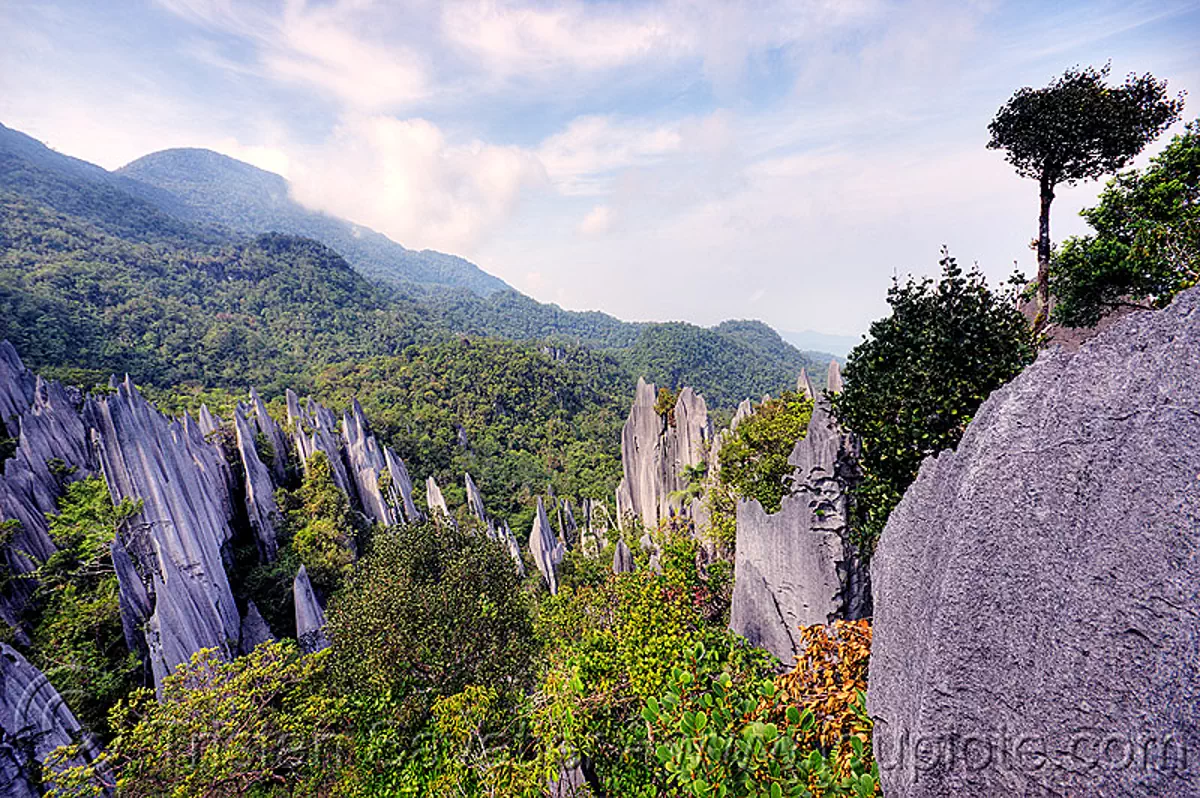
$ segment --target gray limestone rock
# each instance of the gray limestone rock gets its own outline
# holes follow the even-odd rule
[[[565,548],[557,539],[548,519],[542,499],[538,497],[537,512],[529,540],[530,551],[535,564],[552,594],[556,594],[558,587],[557,570],[565,555]]]
[[[385,464],[391,480],[391,498],[392,506],[402,510],[405,520],[410,523],[416,523],[424,519],[413,501],[413,482],[405,464],[389,447],[383,447]]]
[[[1017,796],[1199,796],[1200,697],[1200,289],[1191,289],[1163,311],[1128,315],[1072,353],[1053,348],[982,405],[956,449],[928,459],[887,523],[872,564],[875,609],[868,703],[885,796],[1013,795]]]
[[[685,487],[681,474],[684,468],[704,462],[712,430],[703,397],[686,387],[681,390],[674,409],[675,425],[667,425],[654,409],[657,395],[655,386],[639,379],[634,403],[622,432],[622,464],[624,475],[617,491],[617,512],[619,525],[630,517],[639,518],[645,528],[654,529],[674,512],[686,514],[688,509],[672,503],[670,496]]]
[[[366,515],[379,525],[390,526],[403,522],[406,509],[411,503],[411,483],[402,462],[390,451],[378,444],[375,437],[369,433],[365,416],[356,398],[349,412],[343,415],[342,435],[350,476]],[[394,474],[389,465],[398,469]]]
[[[468,507],[473,515],[486,527],[490,526],[485,509],[482,495],[469,473],[465,473],[464,478]]]
[[[852,440],[839,429],[824,398],[818,395],[807,431],[794,448],[788,462],[794,467],[793,493],[783,498],[779,512],[768,515],[757,501],[739,500],[737,507],[734,592],[732,598],[730,626],[734,631],[775,654],[786,665],[798,654],[798,627],[864,617],[870,613],[869,579],[853,545],[848,542],[847,474],[855,456]]]
[[[270,469],[273,480],[276,485],[283,485],[286,480],[287,470],[287,452],[289,448],[282,430],[272,417],[253,386],[249,393],[252,414],[251,418],[257,433],[262,435],[270,445],[273,453],[270,463],[266,464]],[[201,424],[202,430],[205,425]]]
[[[30,755],[39,764],[57,747],[81,743],[81,757],[70,764],[81,765],[97,756],[98,749],[58,692],[43,673],[31,664],[18,652],[6,644],[0,643],[0,759],[0,777],[8,777],[8,784],[0,784],[4,795],[40,795],[26,777],[36,766],[26,758]]]
[[[623,539],[619,539],[615,548],[612,565],[612,570],[616,574],[632,572],[634,569],[634,563],[633,554]]]
[[[302,651],[306,653],[314,653],[327,647],[329,643],[325,631],[326,620],[323,608],[317,599],[305,567],[302,564],[295,578],[293,588],[297,640]]]
[[[816,396],[816,392],[808,375],[806,368],[802,368],[797,380],[797,392],[810,401],[814,400]]]
[[[843,389],[843,382],[840,371],[840,367],[836,359],[829,361],[826,383],[826,389],[828,393],[833,394],[841,393]]]
[[[123,605],[133,608],[143,600],[154,609],[147,618],[127,618],[126,629],[134,628],[141,635],[158,686],[163,677],[201,648],[215,648],[225,656],[231,656],[240,634],[240,619],[223,566],[222,548],[232,535],[230,521],[232,509],[227,467],[218,445],[206,441],[199,427],[186,415],[179,421],[168,419],[147,403],[127,377],[112,396],[90,396],[83,409],[97,455],[114,503],[127,499],[142,502],[142,509],[121,542],[133,567],[118,567]],[[141,587],[126,583],[136,576]]]
[[[198,415],[197,422],[202,434],[207,438],[215,434],[219,431],[221,424],[220,419],[212,415],[206,404],[202,404]]]
[[[448,523],[457,526],[449,511],[446,501],[442,492],[433,477],[429,476],[426,483],[426,503],[431,517],[437,523]]]
[[[0,479],[0,520],[16,520],[20,526],[7,545],[0,549],[0,562],[15,574],[28,574],[57,549],[48,535],[47,514],[55,514],[65,483],[95,474],[95,462],[87,442],[86,430],[79,411],[82,400],[77,391],[18,370],[20,362],[7,342],[0,342],[0,377],[9,381],[8,389],[0,388],[0,393],[8,392],[10,408],[18,406],[17,397],[27,401],[19,417],[9,417],[9,432],[16,434],[18,445],[12,457],[6,461]],[[24,634],[17,626],[17,620],[34,585],[27,579],[12,579],[0,595],[0,615],[22,640]],[[24,389],[26,375],[31,388],[27,396]]]
[[[244,415],[243,407],[239,404],[235,411],[236,441],[244,472],[245,504],[250,523],[255,535],[260,557],[264,563],[275,560],[277,550],[276,534],[283,519],[274,496],[274,487],[269,470],[261,461],[256,450],[253,428]]]
[[[8,427],[10,437],[16,435],[16,423],[20,416],[28,410],[33,401],[35,377],[23,364],[14,346],[6,339],[0,343],[0,422]]]
[[[353,501],[358,498],[348,473],[339,446],[340,438],[335,417],[331,411],[311,399],[306,399],[303,408],[294,393],[290,389],[286,392],[288,412],[288,423],[291,428],[296,452],[307,473],[309,459],[319,450],[329,458],[335,484]]]
[[[254,602],[249,600],[246,613],[242,620],[241,631],[238,648],[238,653],[242,655],[248,654],[262,643],[276,639]]]

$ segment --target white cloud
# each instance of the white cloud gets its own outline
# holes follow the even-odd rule
[[[477,140],[452,143],[438,126],[424,119],[402,119],[381,115],[349,115],[338,125],[332,138],[294,163],[292,182],[295,199],[310,207],[339,215],[382,232],[408,247],[433,249],[469,255],[484,236],[509,216],[523,188],[545,184],[545,174],[535,157],[519,148],[490,145]]]
[[[442,13],[441,26],[444,37],[452,46],[486,66],[489,72],[506,75],[527,74],[557,70],[606,70],[654,57],[659,58],[680,47],[680,33],[673,30],[669,19],[658,9],[641,9],[634,11],[624,7],[608,12],[580,3],[565,3],[553,8],[484,0],[449,4]]]
[[[619,169],[652,163],[667,154],[679,150],[682,140],[677,128],[619,121],[607,116],[585,116],[573,120],[566,129],[547,138],[538,148],[538,155],[555,185],[565,194],[592,194],[604,190],[607,176]]]
[[[377,39],[368,34],[378,26],[379,9],[369,3],[347,0],[319,6],[300,0],[287,0],[281,11],[273,12],[257,5],[226,0],[158,0],[159,4],[178,15],[204,27],[242,37],[256,46],[257,68],[267,77],[314,87],[351,108],[368,112],[398,107],[427,96],[432,89],[427,67],[416,49],[401,41]],[[204,61],[230,61],[207,45],[193,45],[193,51]]]
[[[612,209],[606,205],[597,205],[584,218],[578,227],[579,233],[589,236],[601,235],[609,231],[613,222],[613,216]]]

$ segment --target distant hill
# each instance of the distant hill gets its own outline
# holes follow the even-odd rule
[[[800,350],[823,352],[842,358],[846,357],[852,349],[862,341],[861,336],[835,335],[806,330],[797,332],[780,331],[779,335]]]
[[[138,380],[164,387],[186,380],[216,387],[297,383],[329,363],[400,354],[406,347],[468,337],[531,341],[551,354],[585,347],[623,371],[631,391],[638,375],[672,387],[690,385],[706,395],[711,407],[728,409],[744,398],[793,387],[798,370],[805,366],[819,383],[830,355],[799,351],[761,321],[730,321],[710,330],[683,322],[629,323],[600,312],[577,312],[534,301],[454,256],[407,250],[382,236],[295,206],[281,177],[202,149],[157,152],[115,173],[56,152],[22,133],[0,126],[0,337],[9,337],[34,366],[130,372]],[[359,262],[344,257],[347,249],[360,254]]]
[[[209,150],[187,148],[165,150],[147,155],[117,170],[115,174],[132,181],[131,190],[146,200],[188,221],[221,225],[240,232],[252,234],[278,232],[316,239],[342,255],[351,265],[370,279],[391,284],[414,283],[461,287],[483,297],[512,288],[463,258],[430,250],[412,251],[375,231],[329,215],[308,210],[291,199],[285,178]]]

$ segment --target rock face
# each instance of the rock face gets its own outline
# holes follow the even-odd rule
[[[249,599],[246,613],[242,620],[241,631],[238,650],[240,655],[248,654],[263,642],[271,641],[276,639],[254,602]]]
[[[690,512],[692,508],[673,507],[668,496],[686,486],[681,476],[684,468],[705,462],[706,451],[712,436],[712,428],[703,397],[686,387],[681,390],[674,409],[675,425],[669,425],[654,411],[657,394],[656,386],[639,379],[634,403],[622,432],[622,463],[624,474],[616,495],[618,523],[623,525],[628,517],[639,518],[646,529],[654,529],[674,512]]]
[[[354,501],[357,497],[339,449],[336,419],[331,411],[311,399],[307,399],[302,408],[295,393],[288,389],[286,395],[288,423],[291,428],[296,452],[307,473],[308,461],[316,451],[324,452],[329,459],[335,483]]]
[[[282,485],[286,481],[287,467],[287,453],[289,448],[282,431],[274,420],[269,414],[265,405],[260,398],[255,389],[251,388],[249,393],[250,401],[251,418],[256,432],[262,435],[272,449],[272,456],[268,464],[274,482],[278,485]],[[204,430],[203,422],[200,427]]]
[[[326,620],[322,606],[317,599],[305,567],[302,565],[294,580],[293,589],[297,640],[302,651],[312,653],[326,648],[329,644],[325,631]]]
[[[218,445],[206,441],[199,427],[186,414],[181,421],[169,420],[148,404],[127,377],[111,396],[90,396],[83,410],[105,479],[115,503],[127,499],[143,502],[142,512],[133,520],[124,540],[117,541],[113,549],[123,549],[128,559],[114,552],[123,605],[135,616],[123,618],[127,633],[142,639],[134,648],[147,652],[157,687],[163,678],[200,648],[214,648],[229,658],[236,649],[241,625],[224,567],[221,548],[231,537],[230,519],[232,506],[225,463]]]
[[[5,423],[8,434],[17,438],[19,445],[0,473],[0,520],[16,520],[20,525],[9,544],[0,551],[0,564],[15,574],[28,574],[57,549],[48,535],[47,513],[57,513],[57,503],[67,482],[94,474],[95,463],[87,443],[86,430],[79,411],[83,399],[77,391],[32,375],[26,370],[9,343],[0,341],[0,412],[11,412]],[[0,617],[13,628],[33,585],[28,580],[11,580],[0,594]]]
[[[343,415],[342,434],[350,474],[365,514],[378,524],[389,526],[419,520],[412,498],[412,483],[404,463],[389,449],[379,444],[369,432],[364,414],[358,401],[354,398],[350,411]]]
[[[42,672],[27,662],[21,654],[6,644],[0,643],[0,759],[0,786],[5,796],[37,796],[41,794],[29,778],[36,767],[29,757],[40,763],[56,748],[78,742],[82,743],[82,755],[89,761],[99,752],[61,697]],[[82,760],[71,764],[85,764]]]
[[[282,515],[275,500],[271,473],[260,459],[255,446],[254,428],[245,416],[243,407],[239,404],[235,411],[235,426],[237,447],[244,471],[245,501],[248,517],[258,545],[260,557],[267,562],[273,561],[277,553],[276,533],[282,521]]]
[[[447,503],[442,492],[433,477],[429,476],[426,482],[426,503],[433,521],[440,523],[455,523],[449,511]]]
[[[622,537],[618,542],[615,548],[612,565],[612,569],[615,574],[628,573],[634,571],[634,561],[632,553]]]
[[[738,500],[734,590],[732,599],[730,627],[751,642],[769,650],[788,665],[798,652],[796,627],[828,623],[837,619],[857,619],[870,613],[869,586],[865,571],[848,539],[847,474],[854,457],[852,440],[837,427],[825,398],[818,396],[807,432],[797,443],[788,461],[794,468],[793,494],[783,497],[780,512],[768,515],[757,501]],[[829,384],[841,386],[835,363],[831,361]]]
[[[556,594],[558,586],[557,569],[565,555],[565,547],[557,539],[549,522],[542,499],[539,496],[534,524],[530,534],[529,543],[530,551],[535,564],[552,594]]]
[[[1073,354],[1053,349],[983,404],[956,450],[927,459],[884,530],[872,567],[875,607],[869,702],[884,793],[889,796],[1014,795],[1164,796],[1200,795],[1200,726],[1196,715],[1200,694],[1200,371],[1200,289],[1191,289],[1164,311],[1126,316]]]

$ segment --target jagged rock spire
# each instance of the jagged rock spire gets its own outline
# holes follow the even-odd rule
[[[306,653],[314,653],[327,647],[329,642],[325,633],[326,618],[322,607],[317,599],[305,566],[301,565],[293,583],[293,593],[297,639],[302,651]]]
[[[198,426],[186,414],[181,422],[166,418],[145,401],[127,376],[112,396],[89,396],[83,411],[114,503],[127,499],[142,502],[142,511],[131,522],[127,540],[117,541],[130,557],[127,567],[117,567],[123,610],[153,609],[148,617],[123,618],[126,628],[136,630],[148,655],[157,686],[167,674],[201,648],[214,648],[229,658],[240,635],[241,622],[226,575],[221,549],[233,534],[229,524],[232,509],[227,466],[218,445],[207,442]]]
[[[447,503],[441,490],[434,478],[430,475],[426,482],[426,504],[433,520],[438,523],[448,523],[457,526],[449,511]]]
[[[267,409],[255,389],[251,387],[249,394],[253,422],[256,429],[271,445],[273,452],[271,462],[267,463],[276,484],[283,484],[286,478],[287,468],[287,454],[288,446],[282,431],[279,426],[269,414]]]
[[[837,359],[831,359],[829,363],[826,384],[828,393],[833,394],[839,394],[843,389],[843,382],[839,365]]]
[[[96,467],[79,410],[82,399],[77,391],[33,375],[26,370],[8,342],[0,342],[0,391],[1,401],[7,409],[21,408],[18,415],[9,416],[6,426],[9,434],[17,438],[18,446],[0,474],[0,520],[16,520],[20,525],[7,545],[0,548],[0,563],[15,575],[30,574],[57,549],[48,534],[47,514],[54,514],[65,483],[92,475]],[[25,640],[18,620],[35,584],[30,579],[10,579],[0,596],[0,617],[12,627],[18,641]],[[67,470],[58,470],[58,462]]]
[[[552,594],[556,594],[558,587],[557,569],[565,554],[565,550],[561,543],[557,540],[546,513],[543,501],[539,496],[537,503],[537,511],[529,542],[531,554],[535,564]]]
[[[796,627],[862,617],[869,612],[869,587],[866,572],[848,538],[848,511],[845,472],[855,455],[852,439],[836,425],[825,394],[817,394],[806,434],[795,445],[788,461],[793,467],[793,494],[783,498],[780,511],[768,515],[757,501],[739,500],[737,507],[734,592],[732,597],[730,628],[789,663],[798,650]],[[835,360],[830,363],[829,386],[840,391],[841,383]]]
[[[613,573],[618,574],[632,572],[634,569],[634,562],[633,555],[623,538],[619,539],[614,552],[612,567]]]
[[[34,763],[43,763],[48,754],[59,747],[81,742],[81,758],[65,764],[73,766],[85,764],[97,755],[98,749],[47,677],[10,646],[0,642],[0,762],[0,788],[6,796],[37,796],[41,794],[28,777],[39,768]],[[19,740],[30,744],[30,750],[12,744]]]
[[[249,600],[246,613],[242,621],[238,652],[242,655],[248,654],[263,642],[272,641],[276,639],[274,635],[253,600]]]
[[[270,562],[275,559],[277,551],[276,535],[283,518],[274,498],[274,488],[268,468],[261,462],[256,449],[254,432],[244,413],[244,407],[239,403],[235,410],[235,428],[237,445],[245,476],[245,504],[251,526],[254,532],[260,555],[264,562]]]
[[[687,386],[681,390],[674,409],[674,425],[665,425],[655,409],[657,398],[656,387],[639,378],[634,404],[622,431],[622,464],[624,475],[617,491],[618,525],[630,516],[639,518],[646,529],[656,528],[660,520],[668,518],[672,510],[669,496],[685,487],[681,474],[684,468],[704,462],[707,443],[713,436],[704,399]]]
[[[489,522],[487,516],[482,495],[476,484],[469,473],[464,473],[464,479],[468,506],[472,514],[482,523],[485,528],[489,526]]]
[[[815,400],[816,392],[807,373],[806,368],[802,367],[797,380],[797,392],[810,401]]]

